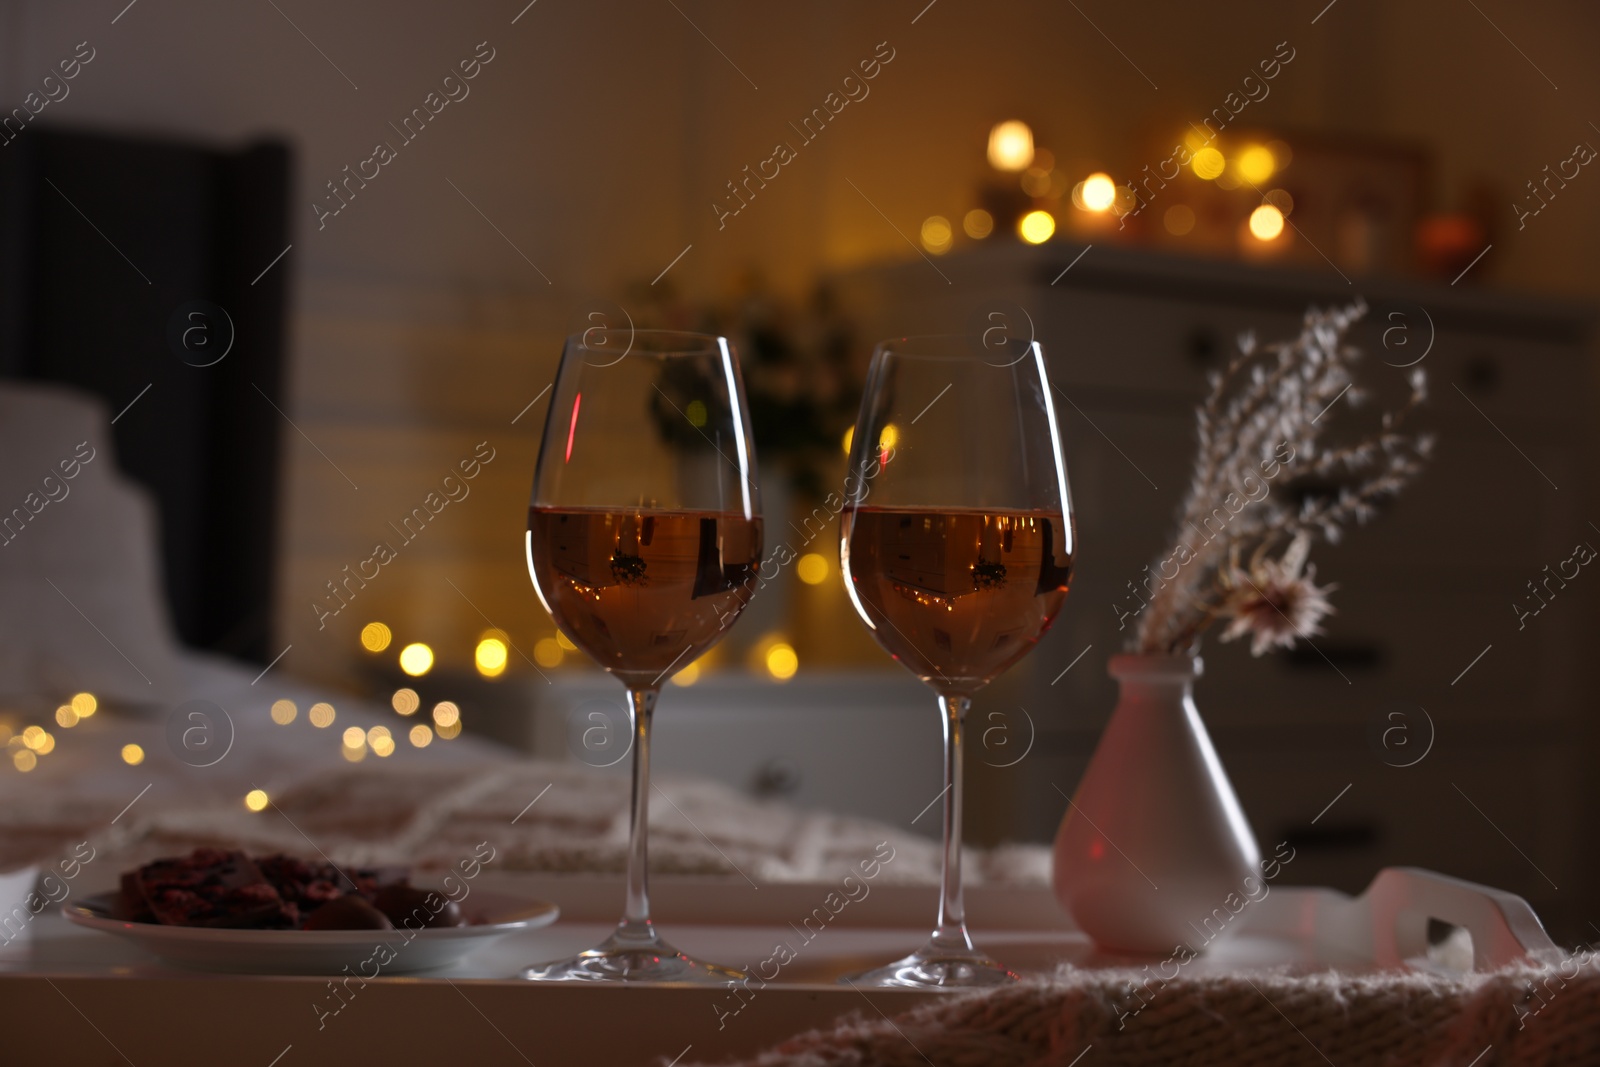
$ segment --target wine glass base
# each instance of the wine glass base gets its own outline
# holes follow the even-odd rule
[[[995,961],[977,954],[932,953],[921,951],[882,967],[840,980],[854,986],[912,988],[940,988],[963,989],[988,987],[1009,984],[1020,980],[1020,976]]]
[[[613,937],[601,945],[570,958],[524,968],[516,977],[528,981],[718,984],[745,980],[744,972],[694,959],[659,939],[649,942],[625,942]]]

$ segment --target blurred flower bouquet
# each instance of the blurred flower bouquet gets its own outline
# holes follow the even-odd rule
[[[802,497],[822,498],[829,473],[839,465],[840,443],[855,419],[862,383],[852,356],[854,335],[831,292],[821,285],[802,301],[786,299],[772,292],[758,276],[750,275],[740,280],[728,296],[708,304],[691,304],[676,297],[668,286],[633,285],[628,304],[639,311],[638,326],[724,334],[738,347],[757,448],[765,465],[778,460]],[[665,432],[695,432],[664,402],[657,414]]]
[[[1174,544],[1147,568],[1139,589],[1129,584],[1140,606],[1120,616],[1138,618],[1129,650],[1147,654],[1191,655],[1212,623],[1224,622],[1223,641],[1249,636],[1254,656],[1321,633],[1320,622],[1334,610],[1328,598],[1335,585],[1318,586],[1308,552],[1317,536],[1336,543],[1345,527],[1375,517],[1378,502],[1399,492],[1420,470],[1433,445],[1430,436],[1402,433],[1407,416],[1426,399],[1426,377],[1419,367],[1408,373],[1409,397],[1395,409],[1383,412],[1377,426],[1351,444],[1323,445],[1322,437],[1341,398],[1356,406],[1364,397],[1351,375],[1361,351],[1344,343],[1347,329],[1367,311],[1360,301],[1343,309],[1308,311],[1297,339],[1258,348],[1249,333],[1239,339],[1239,355],[1211,380],[1211,393],[1197,409],[1198,453]]]

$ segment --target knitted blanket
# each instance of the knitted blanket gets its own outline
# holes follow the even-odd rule
[[[1519,968],[1478,975],[1448,976],[1412,972],[1360,975],[1332,972],[1297,974],[1280,972],[1179,978],[1152,995],[1138,1015],[1129,1015],[1131,971],[1064,969],[1052,979],[935,1000],[892,1019],[866,1008],[827,1030],[807,1032],[739,1063],[738,1067],[1112,1067],[1430,1067],[1567,1067],[1600,1064],[1600,971],[1584,952],[1563,966],[1546,969]]]
[[[25,801],[0,806],[0,869],[62,855],[72,842],[90,839],[101,858],[96,867],[118,870],[203,845],[244,849],[252,853],[320,851],[336,862],[363,865],[451,866],[486,840],[497,849],[497,871],[622,873],[626,866],[630,779],[573,764],[503,759],[433,767],[362,764],[321,771],[273,796],[271,808],[250,812],[231,795],[226,800],[185,793],[143,800],[113,823],[127,799],[120,795],[88,800],[76,789],[33,793]],[[938,881],[939,842],[867,819],[759,802],[712,781],[663,775],[656,780],[650,814],[650,864],[658,874],[745,876],[760,882],[810,881],[826,877],[886,840],[896,848],[896,862],[884,872],[885,880],[921,884]],[[1018,845],[970,852],[966,868],[970,883],[1048,884],[1049,852],[1044,846]]]

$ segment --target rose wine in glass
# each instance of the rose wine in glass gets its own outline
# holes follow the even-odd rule
[[[985,337],[904,338],[880,343],[874,355],[860,414],[853,433],[847,504],[841,516],[841,563],[846,592],[877,643],[938,694],[945,749],[943,866],[937,924],[926,946],[909,956],[853,979],[857,984],[920,987],[976,987],[1015,980],[1016,976],[975,949],[965,926],[961,876],[963,723],[973,695],[1026,654],[1046,632],[1065,602],[1074,561],[1075,537],[1065,466],[1043,353],[1037,342]]]
[[[738,617],[754,592],[762,545],[755,458],[739,367],[726,338],[659,331],[593,329],[567,340],[553,389],[529,508],[526,544],[530,574],[541,601],[565,636],[626,687],[632,722],[633,781],[626,897],[622,920],[606,942],[569,959],[527,968],[520,976],[536,981],[723,982],[743,978],[740,972],[690,958],[660,938],[650,918],[647,875],[650,725],[661,683],[716,643]]]

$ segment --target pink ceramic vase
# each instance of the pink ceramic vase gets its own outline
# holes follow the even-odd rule
[[[1128,654],[1112,657],[1108,671],[1120,684],[1120,699],[1061,825],[1054,846],[1053,885],[1058,899],[1080,928],[1105,950],[1167,954],[1183,944],[1198,952],[1233,928],[1231,903],[1245,897],[1260,880],[1258,846],[1193,702],[1193,683],[1203,669],[1199,658]]]

